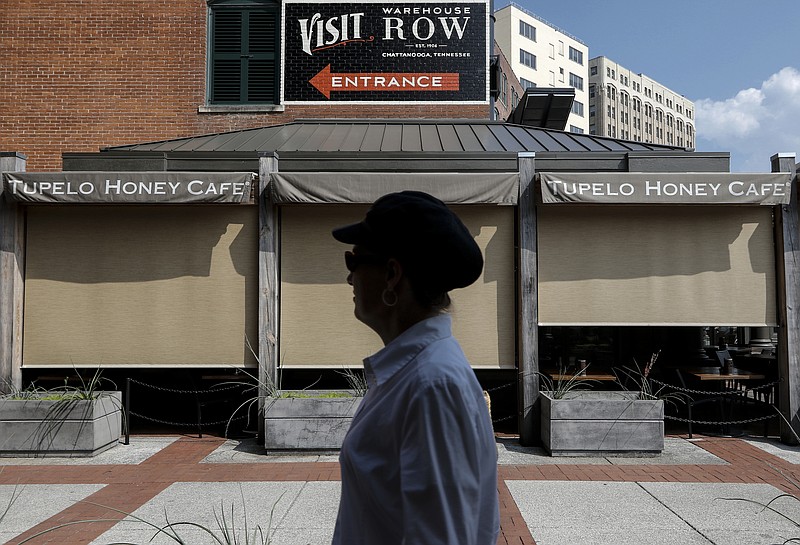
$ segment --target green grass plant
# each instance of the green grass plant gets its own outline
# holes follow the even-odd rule
[[[634,357],[633,362],[633,367],[614,368],[613,371],[617,378],[617,382],[625,388],[631,391],[638,391],[637,399],[642,400],[662,400],[666,403],[676,406],[680,403],[684,403],[691,398],[688,394],[681,392],[673,392],[667,390],[667,385],[663,384],[655,388],[653,387],[653,383],[649,378],[653,368],[657,361],[661,351],[657,351],[652,353],[647,363],[642,368]],[[632,383],[633,388],[629,387]]]
[[[2,528],[4,518],[8,515],[13,505],[18,499],[22,493],[22,489],[18,486],[15,485],[11,493],[10,497],[4,507],[0,507],[1,511],[0,512],[0,528]],[[2,473],[4,468],[0,467],[0,473]]]
[[[593,385],[600,382],[592,379],[587,379],[583,376],[589,368],[590,364],[583,369],[570,375],[564,367],[560,367],[558,371],[558,378],[554,379],[548,375],[543,373],[539,373],[540,381],[541,385],[540,390],[547,391],[552,399],[563,399],[572,393],[591,390]],[[566,376],[568,378],[561,378]]]
[[[273,545],[273,522],[275,510],[283,495],[279,496],[272,506],[265,526],[260,525],[252,526],[248,519],[244,496],[240,485],[240,491],[242,502],[242,520],[237,520],[235,505],[232,502],[228,509],[224,504],[213,511],[215,522],[213,527],[192,521],[183,521],[171,522],[165,509],[164,516],[165,522],[161,524],[153,522],[128,512],[112,507],[88,501],[82,502],[123,515],[123,519],[91,519],[67,522],[46,529],[21,541],[16,545],[22,545],[59,529],[75,525],[101,522],[140,523],[154,531],[148,543],[153,542],[155,538],[161,536],[179,545],[193,545],[194,542],[185,537],[186,529],[195,529],[218,545]],[[139,545],[132,542],[112,542],[107,545]]]
[[[765,503],[747,498],[715,498],[722,501],[733,501],[749,503],[761,507],[760,513],[767,511],[771,512],[790,522],[797,530],[800,534],[800,521],[796,520],[779,509],[777,505],[781,500],[787,500],[790,502],[800,502],[800,483],[796,480],[771,464],[768,463],[769,467],[781,476],[787,482],[789,487],[794,492],[786,492],[776,496],[769,501]],[[787,538],[781,543],[784,545],[791,543],[800,543],[800,536]]]

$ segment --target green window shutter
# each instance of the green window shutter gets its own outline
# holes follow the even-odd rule
[[[276,8],[258,7],[256,8],[241,8],[213,9],[212,14],[212,24],[210,81],[210,103],[278,103],[279,66],[277,61],[278,39],[278,14]]]
[[[241,63],[242,39],[242,12],[229,10],[219,10],[214,13],[212,44],[212,75],[211,96],[212,102],[241,102],[241,94],[240,90],[242,77]]]
[[[249,18],[247,27],[248,33],[248,49],[247,98],[248,102],[277,102],[276,92],[278,85],[276,74],[277,30],[277,12],[257,11],[248,12]]]

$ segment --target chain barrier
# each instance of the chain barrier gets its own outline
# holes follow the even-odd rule
[[[517,382],[511,382],[496,387],[483,390],[488,393],[497,391],[503,389],[511,387],[517,387]],[[512,415],[500,418],[492,419],[493,424],[510,420],[516,418],[517,416],[516,414],[512,414]]]
[[[734,425],[745,424],[762,421],[778,417],[779,416],[775,414],[743,420],[733,421],[706,421],[691,419],[687,419],[668,415],[664,415],[665,420],[666,419],[695,424],[712,425]]]
[[[742,390],[733,390],[713,391],[697,390],[662,382],[653,378],[649,378],[650,381],[661,386],[668,387],[680,392],[697,394],[718,396],[723,395],[740,396],[745,393],[769,389],[781,382],[781,379],[766,384],[751,388],[746,388]],[[736,380],[734,377],[730,380]]]
[[[778,380],[763,385],[743,390],[719,391],[712,391],[696,390],[662,382],[650,377],[650,381],[661,386],[668,387],[680,392],[704,395],[723,395],[740,396],[755,391],[766,390],[782,382]],[[184,390],[161,387],[145,383],[131,378],[129,382],[155,390],[171,393],[196,395],[201,394],[216,393],[233,390],[246,385],[244,384],[236,384],[221,388],[212,387],[204,390]],[[775,418],[779,415],[775,414],[754,418],[735,421],[707,421],[691,419],[687,419],[669,415],[664,415],[665,419],[682,422],[706,425],[742,425]],[[245,419],[245,416],[213,422],[191,423],[166,421],[139,414],[131,411],[130,415],[160,424],[174,426],[215,426]],[[489,393],[517,386],[517,382],[510,382],[505,384],[484,390]],[[492,419],[493,424],[517,418],[516,413],[505,417]]]
[[[720,391],[712,391],[696,390],[662,382],[651,377],[650,381],[661,386],[671,388],[678,391],[690,394],[709,395],[718,396],[722,395],[739,396],[746,396],[748,393],[763,390],[768,390],[781,383],[781,379],[755,387],[740,390]],[[742,425],[777,418],[777,414],[770,415],[735,421],[712,421],[689,419],[668,415],[664,415],[665,419],[689,423],[705,425]],[[503,389],[516,386],[517,382],[512,382],[488,389],[484,390],[489,393]],[[514,414],[506,417],[492,419],[492,423],[497,423],[507,421],[518,417]]]
[[[132,378],[127,379],[132,383],[158,391],[170,393],[193,395],[223,392],[241,388],[247,383],[235,384],[222,388],[216,388],[214,385],[207,389],[201,390],[187,390],[167,388],[153,385],[139,381]]]
[[[485,389],[485,391],[491,393],[491,392],[510,387],[515,386],[518,384],[515,382],[511,382],[506,384],[489,389]]]
[[[238,417],[225,419],[212,422],[204,422],[201,420],[200,403],[197,399],[198,407],[197,421],[189,422],[176,422],[164,420],[141,414],[131,411],[129,406],[130,396],[130,385],[134,384],[157,391],[173,394],[197,396],[202,395],[215,394],[237,390],[246,390],[249,384],[243,383],[229,384],[223,387],[217,387],[217,385],[213,385],[206,389],[200,390],[195,390],[168,388],[145,383],[132,378],[128,378],[127,398],[126,412],[128,416],[132,416],[152,422],[164,425],[176,427],[193,427],[201,430],[205,427],[209,427],[232,423],[246,419],[249,415],[243,415]],[[125,444],[129,444],[129,437],[127,431]],[[202,437],[202,431],[200,433]]]
[[[213,422],[174,422],[157,419],[136,413],[131,411],[129,414],[145,420],[165,425],[180,427],[216,426],[246,419],[246,415],[230,419],[226,419]]]

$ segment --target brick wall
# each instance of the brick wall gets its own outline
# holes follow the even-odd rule
[[[1,0],[0,9],[0,151],[16,151],[28,155],[28,171],[61,170],[61,152],[95,152],[101,147],[167,139],[284,123],[300,118],[488,118],[488,105],[327,105],[287,106],[283,113],[233,114],[197,113],[205,98],[207,8],[204,0]]]

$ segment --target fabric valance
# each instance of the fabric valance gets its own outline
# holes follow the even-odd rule
[[[307,204],[312,203],[369,204],[388,193],[405,190],[415,190],[427,192],[450,204],[484,204],[513,205],[517,203],[519,188],[519,176],[517,172],[501,173],[409,173],[383,172],[372,173],[362,172],[292,172],[292,173],[271,173],[270,186],[271,199],[278,204]]]

